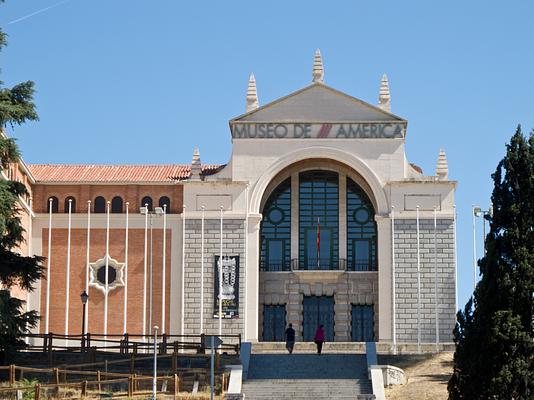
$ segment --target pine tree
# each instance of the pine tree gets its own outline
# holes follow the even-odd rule
[[[42,275],[42,258],[37,256],[31,257],[23,256],[17,252],[18,247],[24,242],[24,229],[21,223],[20,214],[21,210],[19,198],[28,192],[22,183],[5,179],[0,176],[0,363],[4,363],[12,359],[16,351],[25,345],[20,336],[36,326],[38,319],[36,311],[24,312],[24,301],[11,296],[10,289],[16,286],[28,291],[33,290],[33,285]],[[37,115],[33,101],[34,85],[31,81],[18,84],[11,88],[6,88],[0,80],[0,131],[9,126],[19,125],[29,120],[37,120]],[[15,141],[0,132],[0,172],[7,169],[9,165],[19,161],[19,152]],[[0,30],[0,51],[6,44],[6,34]]]
[[[472,298],[458,315],[458,321],[454,334],[456,349],[454,357],[454,372],[448,384],[449,398],[453,400],[467,399],[472,400],[485,399],[534,399],[534,297],[534,134],[525,139],[519,126],[507,147],[507,153],[492,176],[494,183],[492,198],[493,215],[489,217],[490,231],[486,238],[486,255],[479,262],[481,277]]]

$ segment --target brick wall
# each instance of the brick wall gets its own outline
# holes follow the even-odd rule
[[[184,321],[185,325],[184,334],[198,334],[200,325],[201,251],[201,219],[186,219],[185,236],[185,314]],[[220,254],[220,219],[206,219],[204,229],[205,235],[204,252],[205,250],[204,268],[204,332],[210,334],[218,334],[219,320],[213,317],[214,313],[214,256]],[[225,219],[223,223],[223,256],[240,256],[239,318],[223,319],[222,334],[243,334],[243,318],[245,275],[244,236],[244,221],[236,219]]]
[[[50,307],[49,332],[64,333],[65,327],[67,244],[67,229],[52,229],[51,276],[42,280],[40,313],[41,317],[40,331],[44,333],[46,312],[46,279],[50,279]],[[129,333],[142,333],[144,257],[144,229],[129,229],[128,302],[128,316],[127,329]],[[69,300],[69,333],[76,334],[81,333],[81,315],[82,309],[80,294],[85,290],[87,229],[71,229],[71,254]],[[162,271],[162,229],[153,229],[153,324],[161,324]],[[118,287],[108,293],[108,334],[123,334],[124,287]],[[90,285],[88,306],[89,310],[88,332],[103,334],[104,293]],[[110,257],[122,263],[125,255],[125,229],[110,229]],[[90,261],[94,262],[105,256],[105,229],[91,229]],[[171,239],[171,230],[167,229],[166,242],[166,325],[169,326],[170,309]],[[48,256],[48,229],[42,229],[42,254]],[[44,264],[46,273],[47,260]],[[148,306],[148,289],[147,291],[147,308]]]
[[[166,195],[170,200],[170,208],[169,213],[182,213],[183,191],[183,186],[175,184],[173,185],[48,185],[34,184],[33,205],[33,210],[37,213],[46,213],[47,209],[48,199],[52,196],[58,197],[59,212],[63,214],[65,201],[66,197],[73,196],[76,200],[76,212],[79,213],[87,212],[87,200],[93,201],[92,208],[94,210],[94,201],[97,196],[103,196],[106,201],[111,201],[113,197],[120,196],[123,200],[124,208],[126,201],[130,203],[129,212],[138,212],[143,197],[148,196],[152,197],[154,207],[158,206],[159,198]]]
[[[415,219],[395,220],[396,292],[396,316],[397,338],[398,342],[417,342],[418,333],[417,321],[417,227]],[[455,319],[455,291],[454,228],[452,219],[438,219],[437,224],[437,232],[436,236],[437,248],[439,335],[440,342],[451,342]],[[435,266],[434,243],[434,219],[420,219],[420,256],[421,308],[421,339],[423,343],[431,343],[435,341]]]

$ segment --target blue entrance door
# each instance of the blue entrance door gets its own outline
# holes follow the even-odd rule
[[[315,334],[315,332],[319,325],[323,325],[325,333],[326,341],[334,341],[334,300],[333,296],[305,296],[303,302],[303,337],[304,341],[313,341]]]
[[[286,314],[285,305],[264,305],[263,312],[263,341],[285,341],[285,335]]]

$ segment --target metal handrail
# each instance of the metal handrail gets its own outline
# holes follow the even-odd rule
[[[329,258],[308,258],[306,261],[301,259],[292,259],[292,270],[320,271],[331,270],[338,270],[342,271],[346,270],[346,259],[338,258],[339,259]]]

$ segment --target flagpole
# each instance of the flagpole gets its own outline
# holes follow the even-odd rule
[[[182,263],[181,286],[181,323],[180,330],[182,337],[185,332],[185,273],[185,243],[186,237],[185,233],[186,225],[186,206],[187,205],[183,204],[182,209]],[[183,352],[183,349],[180,350]]]
[[[474,203],[471,207],[471,217],[473,221],[473,294],[475,293],[474,292],[477,287],[477,237],[476,233],[475,212],[475,207]]]
[[[166,307],[166,214],[166,210],[167,206],[165,203],[163,206],[163,243],[162,266],[162,309],[161,316],[162,314],[161,331],[161,335],[166,333],[165,329]]]
[[[85,283],[85,293],[89,296],[89,280],[90,258],[90,224],[91,200],[87,200],[87,233],[86,256],[86,260]],[[89,302],[86,306],[85,318],[84,329],[85,327],[83,334],[86,334],[89,330],[88,325],[89,317]]]
[[[109,227],[110,221],[110,201],[107,201],[106,214],[106,243],[105,266],[105,283],[104,306],[104,347],[107,347],[107,333],[108,311],[108,300],[109,278],[109,235],[110,225]]]
[[[142,329],[143,341],[145,341],[146,329],[146,310],[147,296],[146,292],[147,288],[147,251],[148,229],[148,203],[144,204],[145,212],[145,221],[144,244],[144,262],[143,285],[143,310],[142,317],[143,325]]]
[[[220,243],[219,268],[218,274],[219,278],[219,291],[218,295],[219,299],[219,336],[222,335],[222,280],[223,276],[222,272],[223,264],[223,207],[221,204],[220,209]]]
[[[247,272],[248,264],[248,225],[249,193],[249,184],[247,183],[245,192],[246,200],[244,230],[245,237],[244,238],[244,252],[245,264],[243,269],[244,273],[244,298],[245,300],[243,306],[243,337],[246,342],[247,338],[247,306],[246,308],[247,300],[247,292],[248,270]]]
[[[421,353],[421,288],[420,265],[420,238],[419,215],[419,204],[416,207],[416,218],[417,226],[416,230],[417,236],[417,344],[418,352]]]
[[[205,207],[204,205],[200,207],[202,211],[201,222],[201,275],[200,273],[201,278],[200,301],[200,334],[204,334],[203,322],[204,324],[204,256],[205,258],[204,251],[204,245],[205,213]]]
[[[317,269],[320,270],[320,219],[318,216],[317,223]]]
[[[456,224],[457,218],[456,205],[454,205],[453,208],[453,220],[454,248],[454,263],[455,285],[455,316],[458,309],[458,294],[457,273],[457,250],[456,245],[457,247],[456,234]]]
[[[435,333],[436,351],[439,351],[439,331],[438,298],[438,275],[437,252],[437,211],[435,206],[434,208],[434,259],[435,281]]]
[[[67,249],[67,255],[66,278],[66,298],[65,303],[66,301],[65,314],[65,334],[67,337],[66,345],[69,345],[68,337],[69,331],[69,314],[70,298],[69,294],[70,288],[70,267],[71,245],[71,231],[72,199],[68,199],[68,226]]]
[[[392,255],[392,326],[393,348],[393,354],[397,354],[397,345],[396,322],[396,281],[395,248],[395,219],[394,210],[395,208],[392,204],[391,209],[391,230],[392,234],[391,238],[392,248],[391,247]]]
[[[125,231],[125,254],[124,277],[124,290],[123,323],[123,333],[126,334],[127,332],[127,323],[128,285],[128,261],[129,239],[129,202],[126,202]]]
[[[47,280],[46,303],[46,308],[45,329],[45,333],[48,334],[49,332],[49,316],[50,294],[50,287],[51,275],[50,277],[51,269],[51,248],[52,240],[51,242],[52,234],[52,206],[53,200],[51,197],[49,200],[49,218],[48,241],[48,245],[47,268]]]

